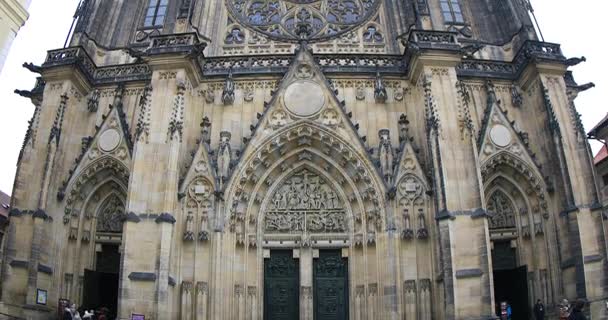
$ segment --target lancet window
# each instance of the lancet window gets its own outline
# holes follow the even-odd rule
[[[168,0],[150,0],[146,12],[144,23],[144,27],[156,27],[164,25],[164,20],[167,12]]]
[[[441,9],[442,13],[445,23],[464,23],[464,18],[462,12],[461,6],[459,0],[440,0]]]

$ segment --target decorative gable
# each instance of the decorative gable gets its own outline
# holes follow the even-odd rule
[[[110,106],[110,111],[104,118],[102,124],[98,127],[94,136],[84,137],[82,140],[82,146],[81,153],[75,161],[73,168],[71,169],[69,178],[65,180],[59,191],[57,196],[60,201],[65,197],[65,193],[69,186],[74,192],[77,186],[85,182],[80,180],[85,179],[103,167],[92,165],[95,163],[107,163],[102,160],[110,157],[112,159],[111,163],[116,164],[120,163],[123,166],[117,166],[115,169],[120,176],[128,181],[128,169],[130,166],[132,154],[132,143],[124,112],[120,106],[116,107]]]
[[[255,145],[283,128],[305,122],[314,122],[326,127],[349,141],[356,141],[362,153],[367,154],[363,139],[358,133],[358,125],[353,124],[350,118],[350,114],[346,114],[343,101],[339,101],[335,91],[314,60],[309,48],[299,49],[289,70],[281,81],[271,100],[267,103],[263,114],[258,115],[259,122],[253,128],[252,138],[244,140],[250,144]]]
[[[513,123],[507,119],[506,112],[501,110],[500,105],[500,101],[493,101],[488,107],[480,135],[479,146],[479,162],[483,163],[493,156],[501,152],[507,152],[523,160],[533,167],[537,167],[536,163],[533,159],[534,157],[529,152],[525,142],[527,138],[527,134],[520,132],[513,127]]]

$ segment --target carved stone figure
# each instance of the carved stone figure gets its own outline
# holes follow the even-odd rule
[[[307,232],[318,233],[331,233],[336,232],[340,233],[346,231],[346,215],[343,205],[336,194],[325,180],[318,175],[305,169],[293,175],[283,183],[270,199],[269,208],[264,215],[266,232],[275,233]]]
[[[403,229],[401,235],[402,238],[408,240],[413,238],[414,234],[414,233],[411,227],[410,216],[409,211],[408,209],[404,209],[403,214]]]
[[[231,133],[224,131],[220,133],[220,143],[219,148],[217,154],[217,174],[222,184],[228,177],[231,169],[232,153],[230,143],[231,137]]]
[[[95,89],[92,93],[90,97],[87,102],[87,107],[89,112],[96,112],[98,109],[99,103],[100,93],[98,89]]]
[[[390,186],[392,182],[393,168],[394,154],[390,138],[390,131],[387,129],[383,129],[379,131],[379,140],[380,138],[379,147],[379,152],[380,168],[384,178]]]
[[[426,220],[423,209],[419,209],[418,212],[418,224],[417,237],[420,239],[424,239],[428,238],[429,234],[426,224]]]
[[[184,235],[183,237],[184,241],[193,241],[194,239],[194,227],[193,229],[194,223],[194,216],[190,214],[186,217]]]
[[[513,228],[516,226],[515,221],[515,211],[513,205],[511,201],[504,193],[500,191],[495,191],[490,197],[488,205],[488,211],[490,212],[490,216],[489,221],[490,229],[505,228]]]
[[[98,232],[122,232],[124,213],[124,209],[125,207],[122,201],[116,196],[113,196],[107,200],[99,211],[97,219],[97,228],[96,228]]]
[[[377,103],[385,103],[388,97],[386,88],[383,80],[380,74],[380,72],[377,72],[376,74],[374,90],[374,97]]]
[[[230,70],[228,77],[225,81],[224,86],[224,88],[222,94],[222,101],[225,105],[229,105],[234,103],[235,99],[235,85],[232,74],[232,70]]]

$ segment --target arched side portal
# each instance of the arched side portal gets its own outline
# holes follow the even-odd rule
[[[556,269],[549,264],[549,255],[554,254],[554,250],[550,245],[551,241],[547,237],[552,233],[547,231],[553,225],[548,210],[546,188],[538,172],[516,156],[506,153],[499,153],[482,164],[482,172],[487,209],[490,215],[488,221],[490,237],[492,244],[492,263],[494,274],[494,290],[497,313],[501,302],[509,302],[515,311],[514,317],[529,317],[534,301],[541,299],[547,306],[552,304],[556,295],[556,283],[552,282]]]
[[[66,243],[63,256],[65,275],[62,285],[62,296],[77,304],[87,308],[107,307],[115,315],[118,299],[120,266],[123,226],[125,212],[129,172],[127,167],[120,161],[110,156],[106,156],[98,159],[87,166],[75,176],[69,185],[65,211],[64,222],[66,229]]]

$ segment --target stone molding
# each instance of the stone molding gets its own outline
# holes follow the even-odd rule
[[[0,11],[5,12],[7,17],[9,18],[11,23],[12,23],[11,28],[15,33],[19,31],[20,27],[24,25],[26,21],[29,17],[27,10],[19,1],[15,0],[8,0],[4,1],[0,1]]]
[[[180,54],[193,61],[201,78],[216,77],[225,77],[231,72],[235,75],[247,75],[258,74],[281,75],[287,72],[295,55],[261,55],[218,57],[205,57],[201,52],[207,44],[199,41],[195,34],[174,34],[153,37],[149,49],[138,54],[142,56]],[[380,72],[386,75],[408,75],[412,60],[426,50],[460,53],[461,47],[454,32],[428,31],[411,31],[407,43],[407,49],[404,55],[367,54],[314,54],[314,59],[324,73],[339,74],[362,74],[371,75]],[[510,80],[518,79],[530,62],[556,62],[565,64],[566,60],[558,44],[528,40],[522,45],[512,62],[466,58],[456,66],[457,76],[471,78],[484,78]],[[137,63],[103,66],[97,66],[84,48],[77,46],[49,51],[42,69],[73,65],[82,72],[91,84],[98,85],[118,82],[141,81],[149,81],[153,75],[149,63]]]
[[[131,281],[142,281],[155,282],[157,278],[156,274],[155,273],[145,272],[131,272],[128,277]]]
[[[455,274],[456,278],[461,279],[466,278],[479,277],[483,275],[483,271],[481,269],[475,268],[477,269],[467,269],[457,270]]]
[[[169,213],[161,213],[155,220],[156,223],[168,223],[173,224],[177,221],[176,220],[173,215],[172,215]]]

